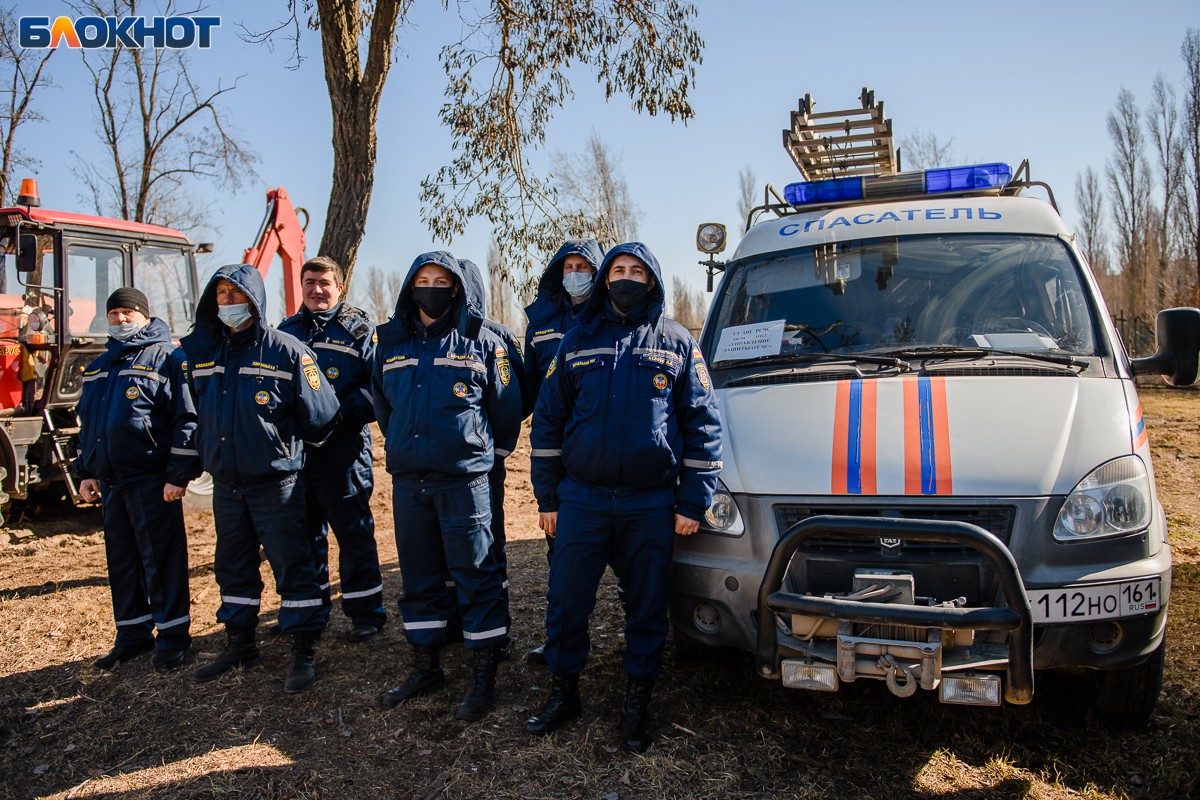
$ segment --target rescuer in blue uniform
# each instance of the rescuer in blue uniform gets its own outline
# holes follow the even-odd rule
[[[183,665],[190,647],[190,600],[186,534],[181,500],[189,481],[201,475],[199,456],[192,443],[197,417],[187,380],[184,351],[172,343],[171,331],[161,319],[151,318],[146,295],[134,288],[120,288],[107,299],[108,333],[107,350],[84,370],[82,395],[77,409],[80,421],[79,454],[72,467],[81,479],[80,494],[90,502],[103,497],[104,539],[117,636],[113,649],[94,664],[105,670],[156,646],[151,666],[157,671],[170,671]]]
[[[196,441],[204,469],[213,475],[216,540],[214,571],[222,596],[216,620],[226,625],[227,645],[215,660],[195,670],[194,679],[206,682],[235,667],[257,664],[261,659],[255,638],[262,587],[259,554],[260,544],[270,562],[281,604],[278,617],[283,632],[292,635],[292,659],[284,690],[292,694],[308,688],[315,679],[315,643],[328,621],[329,607],[324,605],[307,536],[304,487],[298,475],[306,454],[305,442],[322,443],[334,426],[339,405],[334,389],[321,375],[313,352],[297,339],[264,323],[265,287],[257,269],[245,264],[221,267],[213,277],[198,302],[195,329],[183,339],[199,416]]]
[[[512,452],[520,431],[522,401],[504,342],[486,327],[467,301],[463,267],[451,254],[440,251],[418,255],[406,277],[392,320],[379,326],[373,388],[376,415],[386,440],[386,469],[392,475],[396,541],[404,589],[399,605],[407,636],[414,649],[414,671],[404,683],[385,694],[384,703],[389,707],[439,688],[445,682],[439,656],[454,609],[445,574],[454,582],[466,645],[473,653],[473,684],[455,712],[458,719],[481,720],[494,702],[496,673],[501,647],[508,639],[507,611],[499,568],[491,552],[491,507],[488,474],[494,466],[495,450]]]
[[[648,708],[654,679],[662,670],[662,653],[668,628],[667,605],[673,534],[691,535],[709,505],[721,466],[721,433],[717,405],[699,348],[685,328],[664,317],[664,295],[660,266],[645,244],[628,242],[610,250],[599,270],[594,290],[574,329],[566,334],[548,368],[535,410],[531,438],[531,478],[539,506],[539,525],[556,540],[549,578],[546,659],[553,673],[552,694],[543,709],[526,723],[526,732],[546,735],[582,713],[578,681],[589,651],[588,621],[606,563],[619,565],[628,598],[623,665],[630,677],[621,714],[621,747],[639,753],[650,746]]]
[[[345,275],[339,264],[327,257],[319,256],[306,262],[301,270],[302,310],[281,322],[278,329],[308,344],[315,354],[322,373],[335,390],[341,405],[335,430],[324,443],[311,450],[301,473],[305,487],[309,539],[325,604],[330,605],[327,528],[331,528],[338,540],[342,611],[353,623],[348,639],[358,642],[374,636],[387,622],[370,499],[373,491],[372,448],[369,425],[375,418],[371,390],[371,378],[375,349],[375,327],[363,311],[342,302]]]

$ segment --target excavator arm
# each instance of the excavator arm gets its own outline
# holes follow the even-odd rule
[[[306,209],[293,207],[285,188],[267,190],[267,210],[254,246],[245,250],[242,263],[253,265],[265,279],[274,256],[277,252],[282,262],[286,310],[285,317],[298,311],[301,302],[300,287],[300,271],[305,260],[305,231],[309,222],[309,215]],[[299,220],[298,213],[303,213],[304,219],[303,225]]]

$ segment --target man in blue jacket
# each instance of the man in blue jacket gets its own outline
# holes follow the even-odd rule
[[[550,361],[535,411],[531,439],[531,475],[542,529],[557,540],[549,577],[546,658],[553,674],[551,695],[543,709],[526,723],[526,732],[545,735],[581,714],[578,679],[589,652],[588,617],[594,607],[598,584],[607,563],[619,564],[628,599],[623,665],[629,676],[621,717],[621,748],[640,753],[650,746],[648,708],[654,679],[662,670],[662,653],[668,628],[667,605],[673,534],[691,535],[707,508],[721,467],[721,428],[710,378],[695,340],[681,325],[664,317],[664,294],[660,266],[645,244],[628,242],[610,250],[600,268],[593,291],[575,329],[564,335],[558,354]]]
[[[197,306],[195,329],[181,340],[191,365],[190,375],[199,415],[196,439],[203,466],[214,478],[214,516],[217,538],[213,569],[222,595],[216,620],[226,625],[227,645],[215,660],[195,670],[195,680],[210,681],[234,667],[256,665],[261,659],[255,638],[262,587],[259,554],[260,544],[270,562],[282,604],[278,618],[283,632],[292,635],[292,658],[284,692],[301,692],[315,681],[315,643],[329,619],[307,537],[304,488],[298,474],[305,460],[305,441],[321,444],[333,428],[338,410],[337,394],[321,374],[313,352],[300,341],[265,324],[265,287],[257,269],[245,264],[221,267],[208,284]]]
[[[320,448],[311,450],[302,473],[305,489],[309,538],[325,605],[330,606],[327,525],[337,537],[343,614],[351,619],[350,641],[363,641],[375,635],[387,622],[370,499],[373,491],[372,446],[369,424],[375,418],[371,393],[371,377],[375,351],[375,328],[364,312],[343,302],[344,273],[339,264],[327,257],[319,256],[306,262],[301,269],[302,310],[281,322],[277,328],[308,344],[316,355],[321,372],[336,391],[340,405],[336,427]]]
[[[94,664],[105,671],[157,645],[151,666],[162,673],[182,666],[190,647],[190,600],[186,534],[181,500],[189,481],[201,475],[199,456],[192,443],[197,417],[187,380],[184,352],[172,342],[171,331],[161,319],[151,318],[146,296],[136,288],[119,288],[106,300],[109,338],[106,351],[85,369],[78,413],[80,421],[79,454],[72,467],[81,479],[80,494],[89,502],[103,497],[105,547],[117,636],[113,649]]]
[[[501,339],[488,329],[466,300],[464,267],[449,253],[438,251],[418,256],[406,277],[392,320],[379,326],[373,388],[376,415],[386,440],[386,469],[392,475],[396,541],[404,589],[399,605],[408,640],[413,644],[414,670],[406,681],[386,694],[383,702],[390,707],[434,690],[445,684],[439,656],[454,609],[445,574],[453,581],[467,649],[473,651],[473,684],[455,712],[458,718],[475,721],[484,718],[494,701],[497,662],[508,633],[501,574],[491,550],[491,504],[488,478],[498,450],[512,452],[521,424],[521,391],[512,375],[508,351]]]

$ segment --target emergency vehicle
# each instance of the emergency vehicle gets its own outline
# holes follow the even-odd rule
[[[752,651],[758,675],[789,687],[827,692],[862,679],[882,680],[898,697],[929,689],[947,704],[1030,703],[1037,669],[1085,668],[1097,710],[1107,720],[1136,726],[1147,722],[1160,690],[1172,565],[1164,510],[1159,502],[1135,376],[1158,374],[1177,387],[1195,382],[1200,348],[1200,310],[1170,308],[1157,315],[1158,354],[1136,361],[1127,356],[1089,268],[1057,211],[1049,187],[1030,180],[1027,160],[1015,171],[1005,162],[903,172],[881,104],[864,88],[861,109],[816,113],[806,95],[783,140],[803,179],[751,212],[747,232],[725,264],[712,259],[726,245],[723,225],[701,224],[696,238],[710,275],[722,274],[700,340],[720,406],[725,435],[721,481],[697,536],[676,537],[670,610],[678,648],[688,656],[722,644]],[[1020,194],[1034,185],[1046,188],[1050,202]]]

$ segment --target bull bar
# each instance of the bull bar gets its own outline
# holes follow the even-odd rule
[[[775,611],[858,622],[933,627],[951,629],[1010,630],[1005,699],[1012,704],[1028,704],[1034,693],[1032,612],[1018,567],[1010,551],[996,536],[971,523],[951,521],[820,515],[793,524],[776,543],[766,569],[758,594],[756,667],[761,678],[780,679],[781,673]],[[831,533],[862,539],[893,537],[911,541],[951,543],[973,547],[988,559],[998,578],[1005,607],[963,608],[940,606],[925,607],[886,603],[859,602],[780,591],[794,553],[809,539],[820,533]]]

